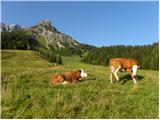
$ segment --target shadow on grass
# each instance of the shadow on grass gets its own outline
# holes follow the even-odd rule
[[[79,81],[82,82],[92,81],[96,80],[96,77],[92,76],[94,75],[88,74],[89,75],[85,78],[83,78]]]
[[[130,75],[126,75],[122,77],[121,76],[120,81],[122,81],[122,84],[125,84],[127,81],[132,80],[131,76]],[[145,77],[143,76],[137,75],[135,78],[137,80],[141,80]]]
[[[84,78],[81,80],[79,81],[82,82],[93,81],[97,79],[94,77],[87,77],[89,78]]]

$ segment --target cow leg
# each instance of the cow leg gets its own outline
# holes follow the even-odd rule
[[[112,75],[113,73],[115,68],[111,66],[110,67],[110,83],[113,83],[112,79]]]
[[[74,79],[73,78],[72,83],[79,83],[79,80],[78,79]]]
[[[65,81],[60,84],[69,84],[67,83],[69,82]]]
[[[133,78],[134,83],[136,84],[137,83],[135,79]]]
[[[131,70],[127,70],[130,74],[133,80],[134,84],[138,83],[137,82],[134,77],[133,75],[132,77],[132,73]]]
[[[119,80],[118,76],[116,72],[114,72],[114,75],[117,81],[119,81]]]
[[[112,72],[110,72],[110,83],[113,83],[112,78]]]
[[[119,80],[117,73],[121,67],[119,66],[114,72],[115,77],[118,82]]]

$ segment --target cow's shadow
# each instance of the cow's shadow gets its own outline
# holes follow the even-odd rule
[[[96,79],[95,77],[89,77],[87,78],[83,78],[79,81],[81,82],[85,82],[97,80]]]
[[[80,78],[82,79],[78,82],[82,82],[95,81],[96,79],[97,78],[93,75],[91,74],[87,74],[89,75],[85,78]]]
[[[126,75],[122,77],[121,76],[120,81],[122,81],[121,85],[122,84],[124,84],[128,81],[132,80],[131,76],[130,75]],[[134,78],[137,80],[138,80],[138,81],[143,79],[145,77],[143,76],[138,75]]]

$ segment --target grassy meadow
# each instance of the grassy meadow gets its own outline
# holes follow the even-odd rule
[[[37,53],[33,51],[13,50],[2,50],[1,53],[1,118],[68,118],[102,118],[109,119],[116,118],[114,119],[123,118],[139,118],[150,119],[159,118],[159,96],[158,92],[159,84],[159,76],[158,71],[144,70],[138,70],[138,85],[134,85],[130,77],[128,77],[127,73],[117,73],[121,79],[120,83],[115,80],[113,84],[109,83],[109,68],[104,66],[86,64],[81,62],[79,56],[67,57],[63,57],[63,61],[64,65],[56,66],[51,68],[51,63],[41,58]],[[53,74],[69,71],[81,69],[82,68],[88,73],[88,77],[83,79],[79,84],[63,85],[56,85],[58,86],[50,85],[48,82]]]

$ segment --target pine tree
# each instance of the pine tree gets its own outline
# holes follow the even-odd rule
[[[53,62],[56,63],[57,63],[57,59],[55,55],[53,58]]]
[[[59,56],[58,59],[58,64],[62,65],[63,64],[61,56]]]

